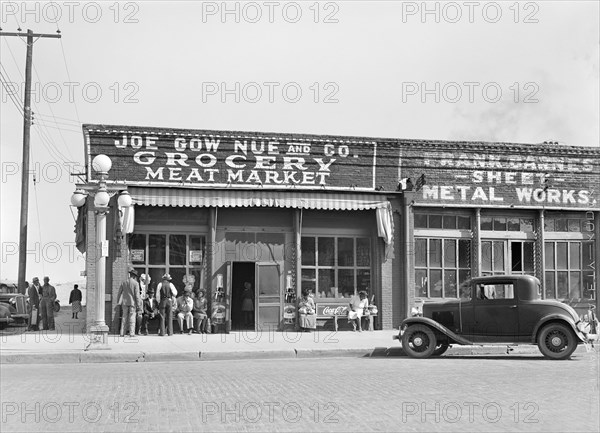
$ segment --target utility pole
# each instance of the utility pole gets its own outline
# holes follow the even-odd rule
[[[28,230],[28,210],[29,188],[29,170],[30,148],[30,130],[32,121],[31,98],[31,83],[32,61],[34,38],[61,38],[61,34],[40,34],[28,29],[26,34],[27,38],[26,66],[25,71],[25,88],[23,114],[24,115],[23,134],[22,184],[21,195],[20,224],[19,251],[19,261],[17,286],[22,290],[26,276],[27,230]],[[26,36],[22,33],[6,32],[0,32],[0,36],[14,36],[21,37]]]

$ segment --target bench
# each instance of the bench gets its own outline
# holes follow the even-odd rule
[[[349,304],[316,304],[317,320],[329,320],[333,319],[334,329],[336,332],[339,330],[338,319],[347,319],[349,307]],[[361,327],[370,331],[374,331],[374,320],[377,316],[377,314],[370,314],[368,315],[364,315],[361,320],[365,320],[369,323],[367,327],[363,327],[361,322]]]

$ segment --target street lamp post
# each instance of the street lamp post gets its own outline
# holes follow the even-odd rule
[[[96,237],[97,247],[95,252],[96,266],[95,280],[96,284],[95,291],[95,316],[89,331],[91,341],[86,350],[95,349],[109,349],[108,342],[108,334],[109,328],[105,322],[105,282],[106,258],[108,254],[108,241],[106,237],[106,215],[109,210],[110,196],[106,183],[112,163],[108,156],[101,154],[95,157],[92,162],[92,167],[99,177],[98,185],[94,194],[94,206],[96,217]],[[119,207],[127,207],[131,205],[131,196],[124,190],[119,197],[118,202]],[[76,191],[71,198],[72,204],[79,207],[83,204],[85,197],[81,191]]]

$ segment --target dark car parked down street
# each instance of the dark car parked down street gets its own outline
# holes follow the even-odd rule
[[[460,285],[460,299],[422,303],[412,309],[412,317],[405,319],[400,326],[400,333],[393,338],[401,340],[403,349],[410,357],[423,358],[442,355],[451,344],[467,345],[480,344],[537,344],[542,354],[547,358],[559,360],[569,358],[579,343],[586,341],[586,335],[582,332],[583,324],[574,309],[568,305],[554,300],[541,300],[541,284],[537,278],[527,275],[479,276]]]

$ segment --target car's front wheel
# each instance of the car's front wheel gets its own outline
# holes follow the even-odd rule
[[[405,331],[402,336],[402,347],[408,356],[415,358],[427,358],[433,355],[437,345],[436,338],[434,332],[427,326],[419,324],[414,325],[410,325]]]
[[[543,327],[539,334],[538,341],[538,348],[545,357],[555,360],[561,360],[569,358],[575,350],[577,346],[576,335],[565,325],[557,323],[552,323]]]

